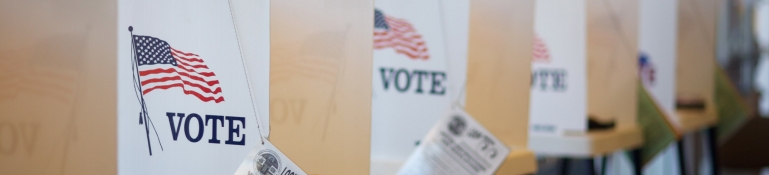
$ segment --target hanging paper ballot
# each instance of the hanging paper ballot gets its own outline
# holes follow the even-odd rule
[[[258,29],[270,24],[265,20],[247,20],[267,18],[238,16],[245,8],[235,8],[242,1],[187,1],[171,0],[153,1],[135,0],[131,1],[121,1],[119,6],[117,79],[118,143],[118,174],[230,174],[254,145],[261,144],[260,138],[266,134],[259,131],[268,125],[259,120],[260,110],[253,102],[268,98],[264,93],[254,93],[254,87],[249,84],[249,77],[266,75],[249,75],[246,64],[248,51],[259,44],[245,44],[240,42],[262,43],[269,38],[255,38],[241,39],[239,34],[258,31],[239,31],[248,25]],[[264,9],[269,6],[268,0],[250,4],[251,10]],[[255,15],[269,15],[269,13],[244,13]],[[252,61],[258,57],[250,53]]]
[[[663,111],[673,122],[678,118],[674,116],[675,108],[676,61],[677,31],[677,0],[640,0],[639,5],[639,39],[638,72],[642,83],[654,100]]]
[[[430,174],[481,175],[490,175],[494,173],[505,159],[511,150],[463,110],[455,107],[443,116],[433,127],[417,148],[411,155],[398,173],[399,175]]]
[[[566,131],[585,131],[587,126],[586,77],[586,16],[584,0],[563,1],[557,0],[537,0],[535,6],[535,34],[532,63],[532,74],[530,104],[530,114],[529,127],[530,135],[558,135]]]
[[[271,143],[266,139],[264,139],[264,144],[257,144],[251,151],[234,174],[235,175],[306,175],[306,173],[285,155]]]
[[[372,98],[372,116],[371,151],[372,169],[379,169],[379,163],[401,164],[416,147],[414,143],[418,143],[451,104],[450,90],[452,73],[449,69],[449,60],[446,55],[445,40],[441,11],[441,5],[438,0],[419,1],[401,0],[384,0],[375,2],[374,19],[373,43]],[[395,165],[392,169],[399,167]]]

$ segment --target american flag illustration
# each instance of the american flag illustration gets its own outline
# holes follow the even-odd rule
[[[549,50],[543,40],[537,35],[535,35],[533,46],[533,60],[531,61],[538,62],[549,62],[550,58]]]
[[[639,70],[638,70],[643,83],[653,86],[655,81],[655,76],[656,72],[654,66],[654,65],[646,54],[642,53],[640,53],[638,62]]]
[[[162,90],[177,87],[182,89],[185,95],[192,95],[204,102],[213,101],[217,103],[224,101],[221,88],[218,80],[214,72],[210,71],[204,61],[199,55],[178,50],[170,46],[166,41],[150,36],[133,35],[135,54],[139,71],[139,76],[141,80],[142,94],[147,94],[155,90]]]
[[[380,10],[375,9],[374,43],[374,49],[378,49],[393,48],[398,53],[403,54],[412,59],[420,59],[425,60],[429,59],[429,55],[427,47],[422,37],[414,28],[410,23],[405,20],[391,17],[383,14]]]

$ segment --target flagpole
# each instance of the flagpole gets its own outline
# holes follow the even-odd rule
[[[151,146],[149,132],[148,116],[145,103],[143,96],[143,91],[140,83],[141,81],[139,76],[140,76],[138,69],[138,62],[135,55],[134,56],[135,46],[132,32],[134,28],[130,25],[128,29],[131,35],[131,49],[132,59],[133,65],[132,63],[132,67],[136,68],[134,70],[135,72],[131,73],[136,75],[134,80],[135,88],[138,88],[138,93],[139,97],[140,105],[142,109],[140,113],[140,124],[142,124],[142,120],[144,121],[143,124],[145,125],[145,129],[148,147],[149,152],[150,156],[152,155],[152,151]]]

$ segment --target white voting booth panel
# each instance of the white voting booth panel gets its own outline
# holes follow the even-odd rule
[[[654,100],[669,119],[674,122],[678,121],[675,115],[676,56],[677,38],[677,8],[678,2],[675,0],[639,0],[639,39],[638,43],[639,47],[638,64],[639,76],[645,88]]]
[[[3,25],[14,27],[4,28],[1,36],[15,42],[1,42],[0,50],[11,55],[9,61],[4,61],[1,82],[6,85],[0,103],[0,111],[9,115],[1,119],[0,144],[3,149],[0,161],[4,173],[21,174],[231,174],[260,137],[258,128],[263,128],[265,136],[269,130],[268,124],[257,125],[266,121],[268,92],[266,81],[269,76],[269,1],[217,1],[197,2],[175,1],[74,1],[16,1],[2,2]],[[244,29],[248,34],[238,36]]]
[[[371,154],[371,174],[394,174],[413,152],[420,141],[452,105],[462,105],[464,100],[462,92],[466,76],[467,40],[469,1],[463,0],[441,1],[413,1],[387,0],[375,2],[375,22],[373,34],[374,53],[372,73],[372,121]]]
[[[660,110],[667,118],[667,120],[676,125],[679,125],[679,120],[675,112],[676,58],[678,14],[678,1],[674,0],[639,0],[639,49],[638,63],[639,68],[638,73],[642,84]],[[643,170],[648,174],[664,174],[666,170],[672,167],[670,163],[675,161],[670,156],[675,156],[674,152],[669,150],[674,149],[672,145],[667,148],[669,149],[654,157]]]
[[[266,113],[258,112],[268,107],[256,105],[256,100],[266,105],[268,90],[264,85],[269,76],[269,30],[269,1],[212,1],[204,2],[168,1],[120,1],[118,5],[118,88],[118,174],[231,174],[254,146],[261,143],[261,137],[267,137],[268,119],[260,120],[259,117],[267,118]]]
[[[618,150],[638,146],[642,140],[640,131],[636,124],[637,98],[636,88],[637,78],[637,0],[607,1],[595,1],[572,1],[565,3],[552,1],[536,1],[535,30],[536,37],[533,44],[530,124],[528,146],[537,153],[547,155],[584,157],[609,153]],[[603,130],[588,130],[588,118],[604,123],[614,123],[614,128]]]
[[[535,6],[534,31],[535,35],[532,64],[532,78],[530,104],[529,135],[561,135],[566,131],[574,131],[581,132],[586,131],[587,123],[587,83],[586,70],[587,66],[586,13],[586,4],[584,0],[565,1],[551,0],[537,0]]]
[[[271,1],[271,48],[270,89],[271,125],[270,142],[308,174],[317,175],[360,175],[370,173],[371,126],[372,62],[374,11],[373,1],[353,1],[331,0],[314,1],[296,0]]]

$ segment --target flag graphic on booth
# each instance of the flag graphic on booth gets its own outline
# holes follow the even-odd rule
[[[640,76],[642,81],[645,85],[654,86],[655,82],[656,72],[654,65],[647,54],[643,53],[639,53],[638,67],[639,74]]]
[[[531,61],[538,62],[542,62],[546,63],[550,61],[550,54],[546,44],[545,43],[539,36],[540,35],[535,35],[533,46],[533,51],[532,56],[533,54],[533,60]]]
[[[135,92],[141,107],[139,114],[139,124],[144,125],[146,134],[148,150],[151,157],[152,153],[152,148],[150,140],[150,126],[151,126],[157,138],[158,135],[154,125],[148,114],[147,105],[144,99],[144,95],[157,90],[163,90],[180,88],[183,94],[193,96],[203,102],[212,102],[219,103],[224,101],[224,97],[221,94],[222,90],[218,79],[213,71],[209,70],[203,59],[196,54],[179,50],[172,47],[168,42],[152,36],[134,35],[131,32],[132,42],[132,59],[133,81]],[[157,141],[163,151],[163,147],[158,136]],[[133,27],[129,27],[129,31],[133,32]]]
[[[378,49],[393,48],[398,53],[403,54],[412,59],[420,59],[425,60],[429,59],[428,49],[422,37],[408,21],[388,16],[383,13],[379,10],[375,9],[374,43],[374,49]]]
[[[210,71],[204,61],[199,55],[182,51],[171,47],[166,41],[150,36],[133,35],[136,58],[140,76],[143,95],[156,90],[163,90],[177,87],[182,89],[183,93],[187,95],[192,95],[204,102],[212,101],[218,103],[224,101],[221,88],[214,72]]]

